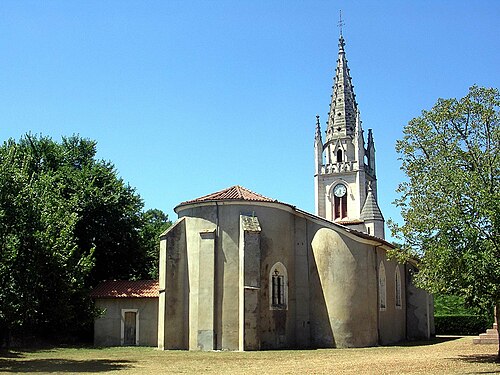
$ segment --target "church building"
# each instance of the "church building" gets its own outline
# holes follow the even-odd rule
[[[392,343],[409,339],[426,339],[433,334],[432,297],[412,284],[412,275],[416,270],[412,263],[400,264],[387,258],[387,252],[394,247],[384,239],[384,219],[377,202],[377,183],[375,163],[375,149],[372,131],[368,130],[366,143],[345,53],[345,41],[341,34],[332,96],[324,141],[318,116],[314,141],[315,214],[303,211],[292,205],[269,198],[237,185],[179,204],[175,209],[179,219],[160,237],[160,256],[157,341],[159,349],[214,350],[258,350],[262,349],[360,347]]]

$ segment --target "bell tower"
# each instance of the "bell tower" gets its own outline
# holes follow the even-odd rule
[[[365,148],[364,136],[355,95],[345,53],[345,42],[341,30],[338,46],[338,56],[326,129],[325,142],[322,140],[319,116],[316,116],[316,127],[314,147],[315,163],[315,205],[316,215],[384,239],[384,220],[377,203],[377,184],[375,164],[375,150],[372,131],[368,129],[368,141]],[[342,19],[338,25],[343,24]]]

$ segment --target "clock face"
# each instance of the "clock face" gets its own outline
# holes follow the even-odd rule
[[[339,197],[343,197],[346,193],[347,190],[345,185],[339,183],[335,186],[333,191],[335,196]]]

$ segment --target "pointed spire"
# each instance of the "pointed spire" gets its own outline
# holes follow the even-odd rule
[[[375,149],[373,137],[372,129],[368,129],[368,137],[366,153],[368,165],[368,173],[375,177],[376,173],[375,168]]]
[[[368,183],[368,193],[366,198],[365,203],[362,209],[360,217],[364,220],[377,220],[384,221],[382,214],[377,202],[373,193],[372,187],[372,183],[370,180]]]
[[[357,105],[345,54],[345,41],[341,33],[339,40],[339,47],[337,64],[332,94],[332,99],[330,105],[330,109],[327,128],[327,141],[333,139],[351,136],[355,133],[357,122]]]
[[[320,116],[318,115],[316,115],[316,127],[315,138],[316,142],[318,140],[322,143],[321,131],[320,120]]]
[[[369,146],[374,144],[373,139],[372,129],[368,129],[368,148]]]

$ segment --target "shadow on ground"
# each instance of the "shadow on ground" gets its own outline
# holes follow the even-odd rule
[[[77,373],[114,371],[128,369],[133,367],[133,361],[121,360],[96,359],[82,360],[60,359],[55,358],[53,359],[8,359],[0,358],[0,372],[25,373],[35,373],[39,372],[58,373]]]
[[[432,338],[428,340],[401,342],[393,345],[395,346],[410,347],[417,346],[425,346],[438,344],[447,342],[459,339],[463,337],[464,336],[438,336]]]
[[[498,370],[494,370],[478,371],[470,374],[489,374],[500,373],[500,364],[497,360],[497,354],[478,354],[476,355],[461,355],[457,358],[453,359],[463,362],[471,363],[486,364],[490,363],[499,365]]]
[[[24,356],[20,353],[21,352],[7,350],[0,350],[0,360],[1,362],[2,358],[20,358]]]

